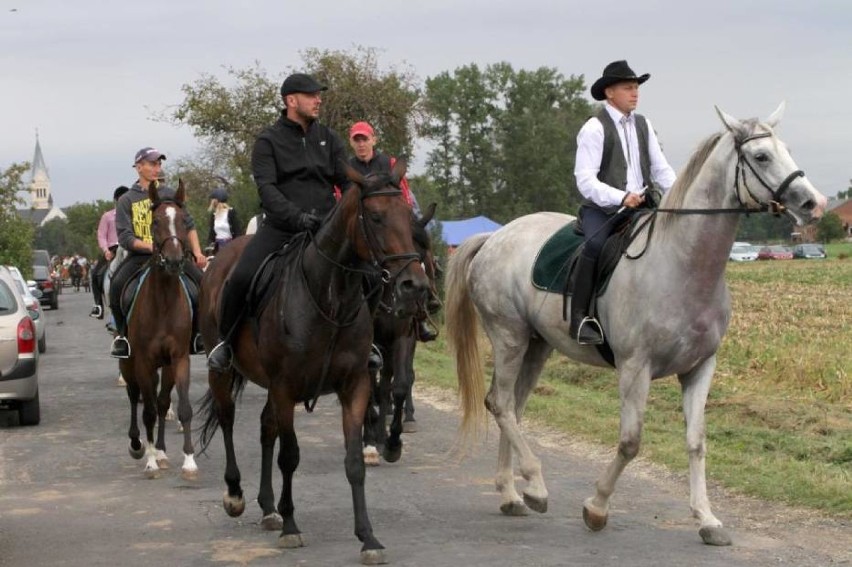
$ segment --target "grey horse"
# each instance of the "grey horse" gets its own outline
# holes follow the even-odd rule
[[[756,119],[738,120],[716,108],[725,130],[704,140],[661,203],[653,233],[648,222],[630,246],[628,254],[639,259],[621,259],[604,294],[598,299],[598,314],[614,355],[621,397],[620,432],[616,455],[598,478],[595,494],[584,502],[583,516],[587,526],[596,532],[606,525],[611,496],[621,472],[639,451],[644,413],[651,380],[675,374],[682,387],[690,481],[690,508],[700,523],[699,533],[706,544],[730,545],[730,537],[711,510],[705,479],[705,406],[716,364],[716,353],[730,321],[731,303],[724,275],[740,216],[729,209],[757,209],[773,206],[801,224],[817,221],[824,212],[827,199],[809,183],[773,130],[784,110],[783,102],[765,123]],[[549,355],[554,349],[578,361],[598,366],[608,366],[594,346],[580,346],[569,335],[567,322],[562,320],[562,296],[536,289],[530,280],[535,257],[548,238],[573,218],[567,215],[544,212],[520,217],[494,233],[474,236],[457,249],[449,264],[446,311],[448,341],[455,351],[462,406],[462,433],[474,437],[485,423],[485,407],[493,414],[500,430],[496,486],[502,498],[501,509],[507,515],[525,515],[528,509],[546,512],[548,495],[539,461],[518,426],[527,400]],[[494,369],[490,391],[485,395],[483,370],[477,344],[479,318],[493,348]],[[521,498],[516,490],[512,467],[513,453],[518,455],[521,475],[528,481]]]

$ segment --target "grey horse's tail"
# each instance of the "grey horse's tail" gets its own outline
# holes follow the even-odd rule
[[[468,288],[468,275],[471,262],[489,237],[490,232],[469,237],[453,254],[450,259],[447,276],[445,316],[448,341],[451,349],[455,352],[458,382],[461,399],[462,418],[460,432],[462,446],[477,438],[485,426],[485,387],[482,362],[479,352],[478,316]]]

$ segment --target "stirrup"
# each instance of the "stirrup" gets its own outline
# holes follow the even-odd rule
[[[596,318],[589,316],[583,318],[578,327],[576,339],[580,345],[596,345],[603,344],[604,341],[602,328]],[[585,331],[587,337],[583,337]]]
[[[129,342],[125,337],[121,336],[114,337],[111,347],[111,351],[110,355],[115,358],[126,359],[130,357],[131,349]]]
[[[103,316],[103,308],[99,305],[94,305],[91,312],[90,312],[89,316],[93,318],[102,318]]]
[[[201,354],[205,353],[205,346],[203,342],[203,339],[200,333],[195,333],[191,341],[191,354]]]
[[[383,357],[378,347],[373,343],[371,346],[371,350],[370,354],[368,358],[368,370],[372,371],[376,371],[380,370],[383,366]]]

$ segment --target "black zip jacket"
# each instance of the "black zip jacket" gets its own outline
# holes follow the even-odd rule
[[[309,212],[323,217],[335,206],[333,187],[348,188],[349,182],[345,174],[344,145],[335,132],[316,121],[312,122],[305,133],[300,125],[282,115],[276,123],[263,130],[256,140],[252,155],[252,172],[266,216],[265,222],[285,232],[296,233],[299,229],[298,222],[301,212]]]

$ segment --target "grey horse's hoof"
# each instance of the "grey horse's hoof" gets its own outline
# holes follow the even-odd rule
[[[278,542],[278,546],[282,548],[292,549],[302,547],[306,545],[302,537],[302,535],[297,533],[298,534],[283,534],[279,537]]]
[[[716,546],[730,546],[732,543],[730,536],[724,528],[720,527],[706,526],[699,529],[699,534],[705,544]]]
[[[269,531],[278,531],[283,529],[283,518],[277,512],[273,512],[264,516],[261,521],[261,525],[264,530]]]
[[[542,499],[534,497],[525,493],[523,495],[524,503],[531,509],[536,512],[541,513],[545,513],[548,507],[547,498]]]
[[[386,564],[387,560],[383,549],[372,549],[370,550],[365,550],[361,551],[361,563],[364,565],[377,565]]]
[[[587,506],[583,506],[583,520],[588,528],[593,531],[600,531],[606,526],[608,518],[606,514],[602,515],[591,511]]]
[[[519,501],[511,501],[513,502],[508,502],[501,505],[500,509],[503,514],[509,516],[528,516],[529,510],[526,505]]]
[[[238,517],[243,514],[245,507],[245,499],[242,497],[233,497],[229,495],[227,491],[226,491],[223,498],[223,506],[227,514],[231,517]]]

